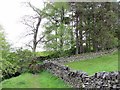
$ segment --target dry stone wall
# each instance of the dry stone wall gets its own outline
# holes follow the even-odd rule
[[[88,54],[84,54],[79,56],[75,56],[63,58],[59,58],[50,60],[45,60],[43,63],[43,65],[40,65],[40,69],[41,67],[57,76],[62,79],[66,82],[70,84],[72,87],[77,88],[97,88],[104,89],[108,88],[109,89],[120,88],[120,71],[108,72],[100,72],[93,74],[95,75],[89,76],[86,72],[73,70],[72,69],[68,67],[63,65],[63,63],[75,61],[84,60],[93,58],[97,57],[117,51],[117,49],[113,49],[108,51],[102,52],[92,53]]]
[[[116,47],[115,49],[113,49],[105,51],[101,51],[94,53],[95,52],[88,53],[77,55],[72,56],[68,57],[64,57],[52,59],[49,59],[49,61],[54,61],[62,64],[65,63],[70,62],[83,60],[95,58],[101,56],[108,54],[113,53],[117,51]]]
[[[65,66],[60,64],[53,61],[44,61],[44,65],[43,63],[45,69],[57,76],[62,79],[66,82],[73,86],[75,88],[99,88],[103,89],[106,88],[111,89],[116,88],[120,88],[120,73],[119,71],[113,72],[100,72],[93,74],[95,75],[89,76],[88,75],[86,72],[78,71],[74,71],[68,67]]]

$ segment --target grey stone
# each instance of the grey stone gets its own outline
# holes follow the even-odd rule
[[[120,71],[116,72],[100,72],[93,74],[95,75],[90,76],[89,77],[87,73],[80,70],[81,71],[75,71],[70,68],[63,65],[62,64],[62,63],[67,62],[74,61],[85,60],[87,57],[87,59],[96,57],[97,56],[103,55],[106,53],[104,52],[100,52],[98,53],[91,53],[87,55],[86,54],[82,54],[82,56],[77,56],[77,57],[75,56],[62,58],[58,58],[56,61],[56,59],[48,61],[46,59],[43,63],[43,68],[54,74],[56,76],[57,76],[62,79],[66,82],[73,86],[73,87],[78,88],[87,88],[85,89],[90,88],[120,88]]]

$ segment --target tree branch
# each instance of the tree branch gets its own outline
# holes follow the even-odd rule
[[[29,47],[33,50],[33,48],[30,44],[33,40],[32,40],[28,42],[28,44],[24,44]]]
[[[44,34],[36,43],[38,44],[45,36]]]
[[[39,11],[41,11],[39,9],[35,7],[29,2],[28,1],[29,8],[30,6],[33,10],[34,11],[39,15],[41,16]]]
[[[25,37],[31,35],[35,34],[33,33],[29,33],[25,35]]]

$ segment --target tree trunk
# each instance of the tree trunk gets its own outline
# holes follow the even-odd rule
[[[83,31],[82,28],[83,30],[82,25],[82,13],[79,18],[80,25],[78,25],[82,27],[79,28],[79,53],[83,53],[83,41],[82,38],[83,40],[82,31]]]
[[[73,48],[74,38],[73,33],[73,29],[74,25],[73,24],[73,20],[72,22],[72,28],[70,33],[71,39],[71,48]],[[74,18],[73,15],[73,10],[72,13],[72,18]]]
[[[95,19],[95,15],[94,11],[95,13],[94,9],[95,11],[94,2],[93,4],[93,13],[92,11],[93,15],[93,34],[92,39],[93,47],[93,51],[97,52],[98,50],[97,38],[96,35],[97,37],[96,33],[97,35],[96,30],[96,25],[95,21],[96,17]]]
[[[62,51],[63,48],[63,25],[62,26],[62,27],[60,35],[60,47]],[[64,8],[62,6],[61,13],[61,24],[63,24],[64,24]]]
[[[33,50],[31,51],[36,52],[37,42],[37,38],[39,26],[40,26],[41,18],[38,18],[38,22],[35,29],[33,39]]]
[[[58,33],[57,33],[57,28],[56,28],[56,30],[55,30],[55,35],[58,35]],[[55,38],[55,40],[57,44],[57,37]],[[57,51],[58,47],[56,46],[56,51]],[[57,26],[56,26],[57,27]]]
[[[78,16],[76,19],[76,28],[75,32],[76,36],[76,54],[79,54],[79,43],[78,30]]]

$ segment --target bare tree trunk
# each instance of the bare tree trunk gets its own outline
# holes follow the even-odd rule
[[[33,39],[33,50],[31,51],[36,52],[37,42],[38,44],[37,38],[39,26],[40,26],[41,18],[39,16],[38,21],[38,22],[35,29]]]

